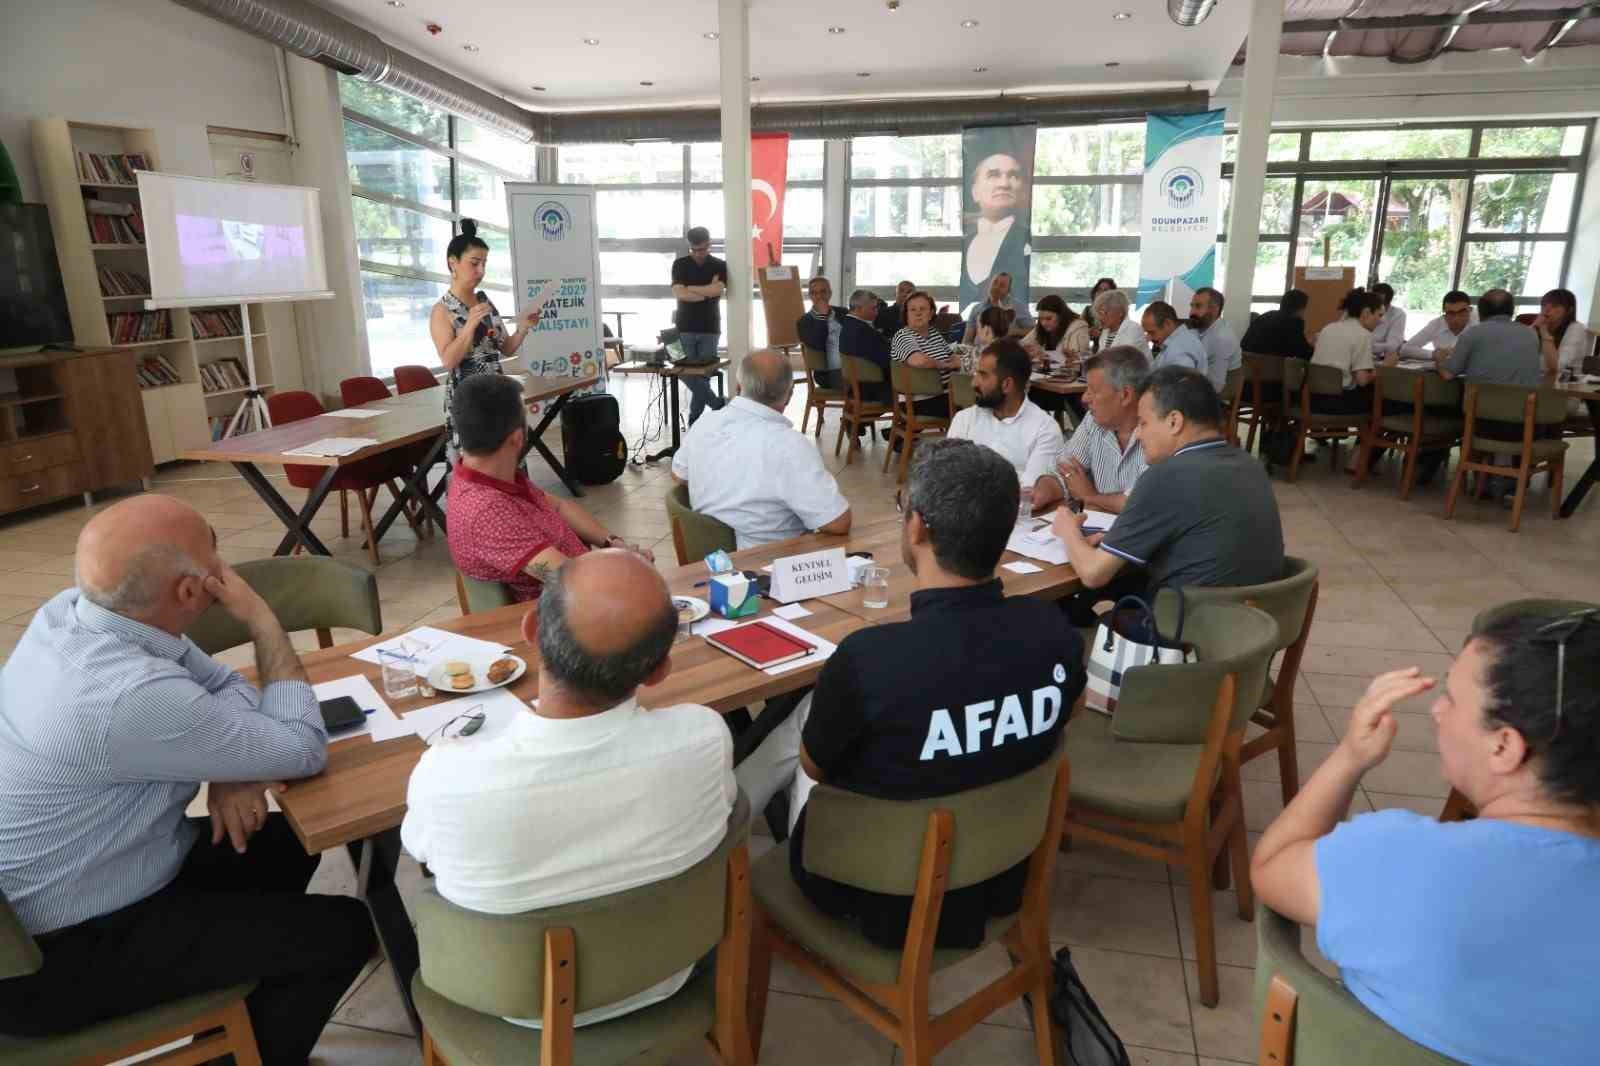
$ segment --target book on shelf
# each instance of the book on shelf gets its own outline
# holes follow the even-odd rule
[[[180,384],[182,380],[173,364],[164,356],[156,354],[143,357],[136,366],[136,374],[142,388],[157,387]]]
[[[127,344],[172,339],[172,328],[170,311],[122,312],[107,315],[108,330],[113,344]]]
[[[206,393],[211,393],[246,388],[248,381],[243,366],[237,359],[229,358],[199,365],[203,388]]]
[[[244,331],[240,311],[236,308],[214,310],[191,310],[191,321],[195,337],[199,339],[209,339],[241,336]]]
[[[101,267],[98,271],[100,289],[103,297],[132,296],[148,296],[151,290],[148,278],[132,272]]]
[[[78,151],[76,155],[80,182],[103,184],[136,185],[135,171],[152,169],[146,157],[141,153],[103,154]]]
[[[223,439],[230,420],[228,417],[220,416],[213,416],[208,419],[211,441],[217,441]]]
[[[145,242],[143,220],[137,206],[129,204],[131,212],[125,216],[92,212],[86,214],[92,241],[98,244],[121,244],[141,247]]]

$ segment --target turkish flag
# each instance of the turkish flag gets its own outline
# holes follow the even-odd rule
[[[752,134],[751,155],[752,260],[755,269],[780,263],[783,240],[783,213],[787,168],[787,148],[790,136],[786,133]]]

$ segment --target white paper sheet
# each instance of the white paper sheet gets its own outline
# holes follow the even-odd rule
[[[1084,534],[1107,531],[1113,526],[1117,518],[1117,514],[1091,509],[1084,510],[1085,520],[1082,527]]]
[[[529,300],[528,304],[521,309],[520,314],[526,315],[536,310],[540,310],[554,296],[561,279],[557,277],[553,277]]]
[[[496,657],[511,650],[505,645],[481,640],[427,626],[418,626],[408,632],[353,653],[351,657],[365,662],[382,665],[379,650],[397,650],[416,657],[416,672],[419,677],[425,677],[434,664],[451,659],[470,659],[481,656]]]
[[[1011,571],[1018,574],[1033,574],[1042,572],[1042,568],[1029,562],[1021,561],[1015,561],[1002,564],[1004,569]]]
[[[1049,531],[1048,526],[1040,530],[1033,529],[1031,519],[1026,526],[1020,523],[1008,540],[1007,549],[1025,557],[1054,565],[1061,565],[1068,562],[1065,545]]]
[[[775,617],[790,620],[794,620],[809,616],[813,613],[799,603],[795,603],[776,608],[773,613]]]
[[[500,688],[486,692],[469,694],[410,711],[403,719],[410,729],[431,746],[444,740],[443,736],[434,736],[440,728],[457,716],[477,707],[486,715],[485,724],[469,738],[464,738],[467,742],[493,737],[505,731],[518,713],[529,713],[529,705],[506,689]]]
[[[319,701],[325,701],[344,696],[352,698],[367,714],[362,726],[339,732],[330,737],[330,741],[339,741],[355,737],[374,734],[381,725],[387,735],[399,724],[399,720],[377,690],[364,675],[354,675],[329,681],[313,686],[314,693]],[[390,739],[389,734],[380,739]]]
[[[327,415],[335,417],[361,419],[377,417],[389,412],[380,410],[361,408],[345,408],[347,409],[332,410],[323,412]]]
[[[286,451],[282,454],[324,457],[337,457],[351,454],[379,443],[376,438],[350,437],[332,437],[321,439],[299,448]]]

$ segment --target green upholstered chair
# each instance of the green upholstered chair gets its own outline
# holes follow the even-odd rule
[[[1267,676],[1258,707],[1249,721],[1265,731],[1241,744],[1240,765],[1271,752],[1277,752],[1283,799],[1286,806],[1298,791],[1298,777],[1294,707],[1294,690],[1304,650],[1310,634],[1319,590],[1319,572],[1315,562],[1285,555],[1283,575],[1276,581],[1253,586],[1185,588],[1185,601],[1190,608],[1207,603],[1239,603],[1262,610],[1272,616],[1279,627],[1275,651],[1283,653],[1276,674]],[[1157,616],[1164,627],[1175,624],[1176,599],[1169,591],[1163,590],[1156,599]]]
[[[952,412],[973,406],[976,401],[973,374],[966,372],[958,372],[953,374],[949,380],[949,389]]]
[[[1418,455],[1423,451],[1448,449],[1460,442],[1464,422],[1460,415],[1444,411],[1460,411],[1462,388],[1460,379],[1445,380],[1436,373],[1422,372],[1394,367],[1383,367],[1378,370],[1371,420],[1363,429],[1354,485],[1359,487],[1367,479],[1372,452],[1393,449],[1404,452],[1404,464],[1399,498],[1408,499],[1414,484]]]
[[[351,628],[375,635],[383,630],[376,576],[368,571],[328,557],[306,555],[301,557],[275,557],[238,563],[234,569],[266,601],[287,633],[315,629],[322,648],[332,647],[331,628]],[[213,604],[187,633],[195,644],[210,655],[251,641],[249,630],[218,604]]]
[[[1313,440],[1331,443],[1330,459],[1337,470],[1337,445],[1345,439],[1359,436],[1370,420],[1370,413],[1322,413],[1312,410],[1312,395],[1343,397],[1343,373],[1336,367],[1310,363],[1300,359],[1285,359],[1284,364],[1284,408],[1296,434],[1296,442],[1288,473],[1288,481],[1295,482],[1307,441]]]
[[[893,420],[891,428],[890,447],[886,452],[883,467],[886,473],[894,454],[894,441],[900,441],[897,483],[904,483],[907,477],[911,456],[917,442],[922,436],[943,436],[948,429],[950,419],[947,407],[945,417],[921,414],[916,411],[916,401],[935,396],[948,396],[948,391],[937,369],[922,367],[914,367],[902,362],[895,362],[891,367],[891,381],[893,400]]]
[[[846,382],[845,397],[835,449],[836,457],[841,445],[848,435],[851,443],[846,455],[846,465],[850,464],[859,450],[862,436],[873,432],[879,419],[892,414],[891,408],[884,403],[864,400],[862,392],[863,385],[881,385],[885,380],[883,370],[871,361],[845,353],[840,354]]]
[[[749,802],[741,791],[717,850],[677,876],[609,895],[518,914],[498,915],[469,911],[445,900],[429,886],[414,905],[421,964],[411,986],[422,1023],[424,1066],[528,1066],[601,1066],[668,1062],[708,1040],[720,1063],[750,1064],[754,1055],[745,1016],[752,916],[747,849]],[[573,1029],[574,1015],[636,995],[699,960],[716,947],[716,970],[699,973],[669,999],[611,1020]],[[543,1019],[541,1031],[505,1022],[506,1017]]]
[[[462,615],[476,614],[500,608],[515,602],[514,595],[508,586],[500,582],[484,581],[466,576],[456,570],[455,574],[458,603]]]
[[[884,949],[867,940],[853,922],[824,915],[805,897],[791,875],[789,846],[774,847],[754,868],[751,879],[758,913],[750,981],[752,1038],[759,1047],[772,954],[776,953],[810,976],[848,1008],[897,1043],[906,1066],[928,1066],[933,1056],[1003,1006],[1028,993],[1040,1062],[1054,1065],[1054,1043],[1047,1003],[1052,970],[1048,928],[1049,891],[1068,788],[1068,766],[1058,753],[1036,768],[1011,779],[960,793],[918,801],[884,800],[818,784],[807,798],[804,866],[812,873],[871,891],[913,897],[904,949]],[[929,976],[982,950],[936,949],[935,938],[944,892],[978,883],[1028,860],[1021,910],[989,921],[984,942],[1003,941],[1013,961],[1010,971],[938,1016],[929,1016]]]
[[[1241,360],[1244,377],[1240,399],[1239,415],[1241,419],[1248,415],[1249,431],[1244,447],[1246,451],[1254,451],[1258,431],[1264,423],[1269,430],[1282,425],[1285,413],[1283,392],[1284,358],[1280,355],[1242,352]]]
[[[679,565],[685,565],[703,560],[707,555],[719,549],[732,553],[737,549],[737,535],[733,529],[714,518],[694,511],[690,505],[688,485],[678,484],[669,489],[664,496],[671,526],[673,541]]]
[[[1530,478],[1541,469],[1549,472],[1552,516],[1559,514],[1567,442],[1558,437],[1567,417],[1567,396],[1547,387],[1534,388],[1486,383],[1468,383],[1465,392],[1465,421],[1462,452],[1447,499],[1445,518],[1452,519],[1464,477],[1470,471],[1478,473],[1478,492],[1483,494],[1488,476],[1512,476],[1517,482],[1509,527],[1512,532],[1518,531]],[[1518,440],[1498,440],[1477,432],[1480,420],[1522,426],[1522,434]],[[1512,459],[1512,466],[1495,466],[1495,459]]]
[[[1258,949],[1256,965],[1255,1000],[1261,1019],[1260,1062],[1274,1066],[1345,1066],[1352,1063],[1382,1064],[1386,1066],[1452,1066],[1457,1061],[1429,1050],[1401,1035],[1361,1004],[1341,983],[1318,970],[1302,955],[1300,925],[1262,905],[1256,913]]]
[[[1252,901],[1239,769],[1243,732],[1260,705],[1271,659],[1281,640],[1279,621],[1261,609],[1232,603],[1202,603],[1189,608],[1182,637],[1195,645],[1199,662],[1135,668],[1125,672],[1114,716],[1081,709],[1066,728],[1067,756],[1074,773],[1065,833],[1187,870],[1202,1004],[1213,1007],[1219,999],[1215,933],[1211,903],[1213,866],[1228,854],[1242,919],[1252,917]]]
[[[256,988],[253,982],[195,995],[100,1023],[69,1034],[42,1038],[25,1038],[0,1035],[0,1061],[9,1066],[85,1066],[114,1062],[193,1035],[194,1043],[182,1049],[185,1062],[203,1062],[232,1053],[236,1066],[260,1066],[261,1061],[244,999]],[[25,930],[4,897],[0,895],[0,981],[28,976],[39,971],[48,960]]]
[[[841,408],[845,405],[845,389],[824,387],[816,384],[815,374],[829,371],[826,353],[802,344],[802,355],[806,371],[805,376],[807,391],[801,429],[802,434],[806,433],[807,423],[813,410],[816,410],[817,421],[815,435],[820,438],[826,409],[830,407]]]

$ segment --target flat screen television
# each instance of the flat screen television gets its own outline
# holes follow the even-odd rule
[[[46,345],[70,345],[74,337],[47,209],[43,204],[0,204],[0,350],[39,348]]]

